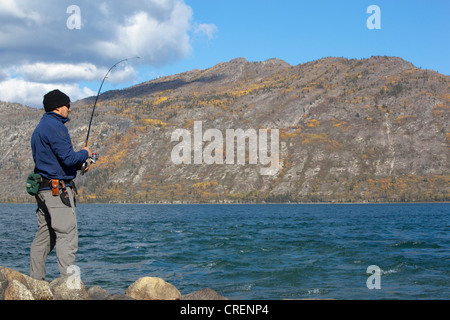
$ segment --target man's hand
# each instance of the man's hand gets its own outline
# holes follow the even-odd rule
[[[90,158],[92,154],[89,148],[90,147],[85,147],[81,150],[86,150],[88,153],[89,158]],[[89,171],[89,166],[86,166],[84,170],[83,174]],[[83,170],[82,169],[83,164],[80,164],[79,169],[79,170]]]
[[[90,147],[86,147],[81,150],[84,150],[88,151],[88,154],[90,158],[91,156],[91,152],[89,148]]]

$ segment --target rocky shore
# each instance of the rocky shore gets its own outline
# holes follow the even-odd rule
[[[139,278],[127,288],[123,294],[111,294],[106,290],[98,286],[86,287],[80,278],[72,276],[58,278],[50,282],[37,280],[30,277],[15,270],[0,266],[0,300],[228,300],[227,298],[208,288],[184,295],[183,296],[176,287],[160,278],[150,277]]]

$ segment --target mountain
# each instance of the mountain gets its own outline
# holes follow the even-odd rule
[[[86,202],[381,202],[404,201],[449,201],[450,168],[449,161],[450,77],[430,70],[423,70],[400,58],[379,56],[361,60],[330,57],[294,66],[277,59],[260,62],[249,62],[242,57],[204,70],[195,70],[150,81],[126,89],[106,92],[99,99],[90,137],[90,149],[99,153],[100,159],[88,174],[77,178],[80,202]],[[29,139],[43,111],[14,104],[0,103],[0,119],[2,132],[0,169],[0,201],[33,201],[25,192],[26,175],[33,169]],[[231,129],[255,132],[259,142],[265,128],[271,143],[270,134],[279,131],[279,166],[274,175],[262,175],[264,164],[260,156],[254,163],[248,149],[245,154],[245,165],[240,165],[237,158],[230,158],[232,164],[207,164],[201,153],[196,154],[195,145],[207,154],[215,141],[215,151],[209,154],[219,160],[227,158],[227,147],[235,147],[233,142],[226,146],[226,132]],[[67,124],[76,150],[82,148],[94,101],[93,97],[72,103],[71,121]],[[189,133],[192,153],[180,153],[181,140],[171,138],[175,132]],[[194,139],[209,131],[215,133],[215,138],[197,145]],[[185,154],[192,164],[178,164],[173,158]],[[193,125],[201,123],[203,129],[195,134]]]

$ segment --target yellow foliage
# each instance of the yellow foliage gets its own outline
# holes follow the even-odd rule
[[[357,96],[349,100],[347,98],[346,103],[357,104],[361,104],[366,100],[365,97]]]
[[[155,126],[162,127],[164,128],[168,124],[160,120],[156,119],[142,119],[138,121],[142,123],[145,125],[150,125]]]
[[[295,88],[296,87],[291,87],[287,89],[282,91],[282,94],[286,94],[294,90]]]
[[[297,128],[298,129],[294,130],[295,128],[287,128],[289,129],[285,129],[281,130],[280,135],[280,139],[284,140],[287,139],[292,138],[298,136],[298,134],[300,134],[302,130],[301,128]]]
[[[362,78],[362,74],[360,73],[352,74],[346,73],[344,76],[345,80],[348,81],[355,81],[356,79],[360,79]]]
[[[337,122],[333,124],[333,127],[341,127],[347,125],[347,122],[345,121],[340,121],[342,122]]]
[[[306,85],[306,86],[301,89],[304,91],[308,91],[312,89],[314,89],[320,87],[320,84],[315,82],[312,82]]]
[[[185,119],[183,127],[184,129],[193,127],[195,120],[193,119]]]
[[[328,141],[329,135],[326,133],[315,134],[309,133],[304,133],[300,135],[300,136],[302,140],[302,145],[310,144],[327,143]]]
[[[395,119],[395,120],[398,124],[402,124],[404,123],[406,119],[411,118],[417,118],[417,116],[413,115],[402,115],[404,116],[400,116]]]
[[[445,110],[450,110],[450,106],[446,104],[441,103],[434,107],[432,111],[434,116],[438,116],[442,115]]]
[[[160,97],[156,99],[153,103],[155,104],[159,104],[168,100],[168,97]]]
[[[206,190],[208,188],[213,188],[217,186],[218,184],[218,182],[214,181],[207,181],[203,182],[197,183],[192,186],[193,189],[199,189]]]
[[[257,91],[265,88],[266,86],[266,84],[262,83],[260,84],[255,84],[249,87],[248,89],[238,90],[231,93],[233,97],[240,97],[248,95]]]
[[[348,131],[351,127],[346,121],[340,121],[334,118],[331,120],[333,124],[333,127],[338,128],[342,128],[343,133],[344,132]]]
[[[343,145],[337,141],[335,140],[329,139],[327,142],[326,150],[331,152],[332,151],[336,151],[343,147]]]
[[[320,121],[319,121],[315,119],[311,119],[311,121],[310,119],[306,125],[307,127],[314,128],[318,127],[320,125]]]
[[[419,70],[418,68],[415,68],[408,70],[403,73],[406,75],[411,75],[419,71]]]

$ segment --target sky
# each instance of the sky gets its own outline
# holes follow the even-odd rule
[[[73,101],[96,95],[102,81],[110,67],[120,60],[131,58],[113,69],[106,80],[102,92],[113,89],[120,89],[157,78],[196,69],[206,69],[242,56],[249,61],[260,61],[277,58],[295,65],[331,56],[362,59],[380,55],[401,57],[420,68],[434,70],[450,76],[450,0],[318,0],[314,1],[290,0],[98,0],[0,0],[0,101],[14,102],[41,108],[44,94],[57,88],[67,93]]]

